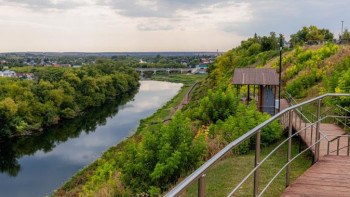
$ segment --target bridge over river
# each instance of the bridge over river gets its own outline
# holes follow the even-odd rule
[[[145,72],[153,72],[153,74],[156,74],[158,72],[167,72],[169,74],[173,72],[182,73],[180,74],[189,73],[194,73],[198,70],[195,68],[135,68],[135,70],[141,73],[142,76],[144,73]]]

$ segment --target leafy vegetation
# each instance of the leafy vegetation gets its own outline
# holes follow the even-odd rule
[[[104,60],[99,60],[96,65],[85,66],[79,69],[46,67],[31,70],[37,78],[37,80],[22,80],[14,78],[0,78],[0,125],[0,136],[10,136],[14,134],[20,134],[30,130],[37,130],[45,126],[55,124],[61,119],[68,119],[76,116],[86,108],[100,106],[108,100],[113,100],[120,96],[137,88],[138,86],[138,74],[133,70],[115,62]],[[24,70],[29,68],[20,68]]]
[[[320,68],[322,62],[323,64],[324,59],[333,55],[337,52],[339,47],[331,43],[327,43],[325,46],[321,48],[314,51],[308,50],[302,51],[302,49],[298,48],[291,54],[293,59],[294,59],[294,63],[292,63],[292,66],[286,69],[285,76],[284,80],[286,81],[293,78],[301,71],[303,71],[295,80],[287,84],[285,88],[293,96],[297,98],[305,97],[307,93],[307,89],[311,87],[323,79],[328,68],[327,66]]]
[[[299,45],[303,45],[304,43],[308,42],[325,41],[332,41],[334,36],[328,29],[320,29],[315,26],[311,25],[308,27],[304,26],[303,28],[296,33],[291,35],[291,39],[290,41],[293,46]]]

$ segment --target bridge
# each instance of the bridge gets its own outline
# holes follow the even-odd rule
[[[167,72],[169,75],[171,72],[175,72],[183,74],[184,73],[192,73],[196,71],[196,68],[135,68],[136,71],[140,72],[141,76],[145,73],[143,72],[153,72],[153,74],[156,74],[158,72]]]
[[[217,162],[226,157],[228,153],[250,138],[255,136],[255,159],[253,169],[238,184],[232,185],[234,189],[226,196],[233,196],[246,183],[253,185],[252,196],[262,196],[279,175],[283,176],[281,172],[285,173],[285,184],[286,188],[282,195],[286,197],[303,196],[349,196],[350,192],[350,136],[344,131],[348,131],[348,115],[350,112],[341,106],[337,105],[330,107],[322,106],[322,100],[343,97],[350,97],[350,94],[326,94],[298,104],[287,92],[287,99],[281,100],[281,111],[272,117],[229,144],[210,159],[166,194],[167,197],[174,196],[179,196],[197,181],[198,193],[198,197],[204,197],[206,192],[206,174],[210,168],[214,166]],[[260,156],[260,143],[262,129],[275,121],[279,121],[287,134],[286,138],[261,160]],[[286,161],[280,161],[283,166],[268,182],[261,186],[260,176],[265,175],[260,173],[260,169],[267,159],[285,145],[287,145]],[[301,176],[292,183],[290,179],[292,169],[291,165],[293,161],[306,152],[311,152],[313,156],[312,161],[313,165]],[[306,147],[303,150],[301,145],[298,153],[292,157],[292,138],[297,138],[304,142]],[[304,106],[317,103],[317,114],[307,113]]]

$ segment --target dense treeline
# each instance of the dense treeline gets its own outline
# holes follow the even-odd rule
[[[315,26],[311,25],[308,27],[304,26],[303,28],[296,33],[291,35],[291,39],[290,42],[293,46],[300,45],[301,45],[307,42],[324,41],[332,41],[334,37],[334,34],[332,33],[327,29],[320,29]]]
[[[118,106],[124,104],[132,99],[137,92],[136,90],[126,95],[116,101],[107,102],[101,106],[88,109],[75,118],[71,119],[63,120],[58,124],[46,128],[42,134],[38,135],[33,135],[29,137],[19,137],[11,138],[1,141],[0,146],[0,172],[4,173],[4,172],[11,176],[16,176],[20,170],[21,166],[17,159],[19,159],[26,155],[31,155],[38,151],[50,152],[55,148],[58,143],[66,142],[68,139],[80,137],[81,132],[89,133],[95,131],[97,127],[106,124],[106,119],[117,114],[119,109]]]
[[[124,94],[137,88],[139,77],[135,71],[118,63],[108,60],[98,60],[95,65],[90,65],[79,68],[66,68],[44,67],[32,69],[27,67],[18,69],[16,71],[30,69],[35,75],[37,80],[22,80],[14,78],[0,78],[0,136],[9,136],[31,130],[36,130],[46,126],[54,124],[63,118],[73,118],[86,108],[100,106],[108,100],[116,99]]]

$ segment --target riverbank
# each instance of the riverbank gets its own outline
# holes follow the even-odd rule
[[[168,76],[156,76],[151,80],[166,81],[175,82],[184,84],[175,97],[174,97],[152,115],[140,121],[140,124],[133,136],[123,141],[117,145],[111,148],[107,151],[96,161],[79,171],[67,182],[59,189],[55,191],[54,196],[79,196],[84,190],[83,186],[92,181],[98,182],[98,170],[103,171],[102,169],[106,168],[111,162],[111,155],[115,155],[119,152],[122,151],[125,145],[132,143],[140,139],[143,132],[153,128],[158,127],[160,123],[174,112],[182,102],[192,84],[205,78],[205,75],[172,75]],[[121,182],[118,177],[116,177],[114,183],[107,183],[102,181],[99,185],[101,187],[95,189],[96,193],[103,192],[108,192],[109,189],[114,188],[120,189]],[[109,170],[106,170],[107,174],[104,176],[108,176]],[[117,172],[113,174],[119,174]]]

